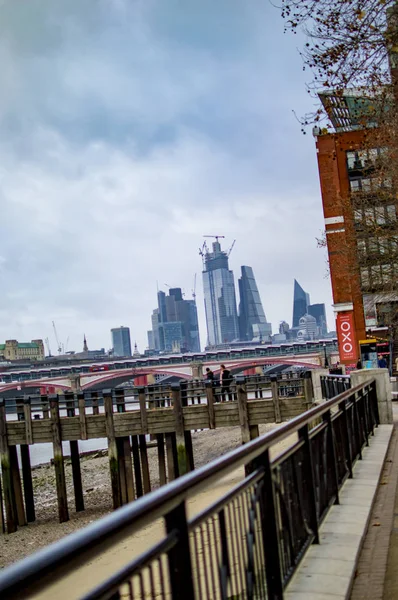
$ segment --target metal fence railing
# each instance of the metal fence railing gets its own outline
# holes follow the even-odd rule
[[[350,389],[351,385],[351,380],[349,375],[327,375],[325,376],[321,376],[321,385],[322,395],[323,399],[328,400],[345,391]]]
[[[283,599],[283,592],[308,546],[318,541],[318,529],[330,506],[339,501],[339,491],[345,480],[353,474],[352,468],[379,422],[375,383],[371,382],[349,390],[199,469],[184,476],[148,495],[121,508],[107,517],[6,569],[0,575],[0,597],[4,600],[14,600],[41,593],[88,561],[92,561],[106,550],[161,518],[165,524],[163,539],[103,582],[93,581],[91,591],[83,596],[84,600],[123,600],[164,598],[196,600],[237,598],[242,599],[265,598]],[[242,466],[246,471],[241,481],[216,501],[211,501],[201,513],[192,518],[187,517],[187,501]],[[269,451],[288,437],[290,441],[283,453],[271,460]]]

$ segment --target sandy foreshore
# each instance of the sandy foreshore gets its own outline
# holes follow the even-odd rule
[[[62,524],[58,523],[54,469],[49,463],[33,470],[33,479],[36,514],[36,522],[21,528],[15,533],[1,536],[0,547],[0,567],[2,568],[67,535],[103,516],[112,510],[112,503],[108,460],[107,456],[93,456],[82,458],[81,464],[85,507],[85,512],[75,513],[71,468],[70,461],[66,461],[65,469],[66,473],[70,521]],[[241,444],[240,429],[235,427],[192,433],[195,467],[199,467],[222,455]],[[159,486],[157,455],[157,448],[148,448],[151,483],[152,490]],[[265,433],[276,426],[272,424],[260,426],[260,435]]]

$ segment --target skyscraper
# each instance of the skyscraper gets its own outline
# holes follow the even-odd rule
[[[130,331],[128,327],[121,326],[120,328],[111,329],[112,339],[112,343],[114,354],[114,356],[123,357],[131,356],[131,348]]]
[[[310,302],[310,298],[308,293],[306,293],[297,281],[298,280],[294,280],[294,288],[293,311],[293,328],[297,328],[299,325],[299,321],[301,317],[308,313],[308,307]]]
[[[252,268],[248,266],[241,266],[241,276],[238,281],[240,301],[239,306],[239,336],[241,341],[250,341],[254,339],[268,339],[272,334],[272,327],[270,323],[267,323],[257,286]]]
[[[170,288],[168,297],[163,291],[158,291],[158,308],[153,311],[152,316],[152,335],[148,335],[148,339],[155,349],[159,351],[174,352],[200,352],[200,347],[199,330],[196,306],[195,300],[184,300],[181,288]]]
[[[206,249],[204,256],[204,269],[202,273],[203,277],[204,295],[206,317],[208,337],[208,344],[212,346],[230,342],[238,339],[239,332],[234,279],[233,272],[229,270],[227,253],[222,251],[218,240],[212,244],[212,253]]]
[[[319,331],[319,336],[325,336],[327,333],[327,329],[326,312],[324,303],[314,304],[308,306],[308,314],[315,317]]]

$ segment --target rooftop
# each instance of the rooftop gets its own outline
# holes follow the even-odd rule
[[[341,92],[332,90],[318,93],[319,97],[328,116],[337,133],[342,132],[377,126],[376,117],[377,104],[384,98],[381,92],[378,100],[377,96],[362,88],[352,88]]]

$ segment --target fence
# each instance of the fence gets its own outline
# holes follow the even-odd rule
[[[220,599],[283,598],[283,591],[308,546],[318,542],[318,529],[330,506],[339,502],[339,491],[345,480],[353,475],[352,468],[379,422],[375,382],[351,389],[297,417],[279,428],[248,443],[211,463],[136,501],[69,537],[7,569],[0,576],[0,597],[4,600],[14,600],[40,592],[87,561],[92,561],[108,548],[134,534],[157,519],[164,518],[165,534],[161,541],[97,587],[84,596],[84,600],[128,600],[149,598]],[[187,519],[186,506],[188,500],[241,466],[245,466],[245,475],[240,483],[193,519]],[[276,460],[270,461],[270,449],[293,434],[298,434],[295,440]]]
[[[326,376],[321,376],[321,383],[322,397],[327,400],[333,398],[337,395],[351,388],[351,381],[349,375],[328,375]]]
[[[123,389],[105,390],[101,393],[66,392],[61,395],[39,396],[0,400],[0,461],[2,469],[0,488],[0,531],[15,532],[17,528],[35,520],[35,502],[30,455],[32,445],[52,443],[59,521],[63,522],[69,520],[69,515],[63,443],[68,441],[72,470],[75,511],[84,510],[83,481],[78,440],[91,440],[107,438],[113,505],[115,509],[152,490],[147,439],[150,435],[157,448],[157,468],[159,485],[163,485],[194,468],[194,454],[191,431],[239,426],[243,443],[259,435],[259,424],[278,422],[294,417],[306,410],[312,403],[311,379],[307,376],[282,379],[260,377],[237,377],[229,389],[223,393],[219,386],[199,381],[136,388],[133,394],[126,395]],[[17,446],[20,446],[21,468],[20,473]],[[2,504],[3,497],[6,520]]]

